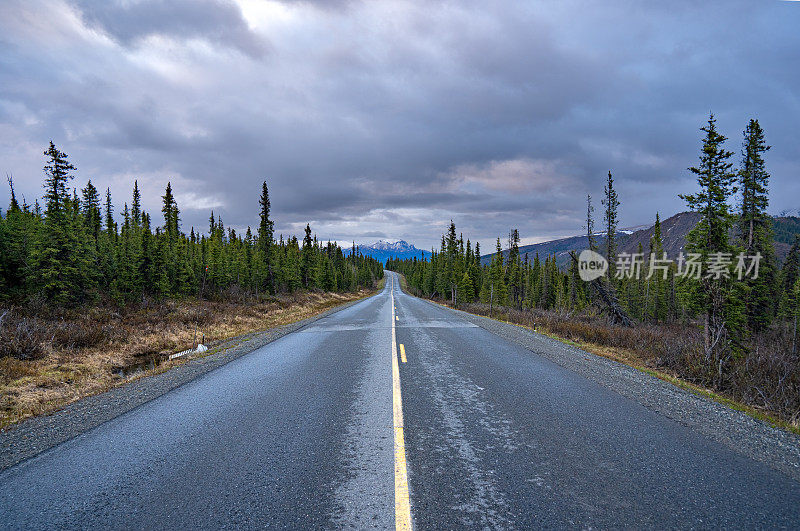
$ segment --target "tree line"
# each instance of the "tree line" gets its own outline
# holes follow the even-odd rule
[[[699,223],[689,232],[685,251],[699,256],[701,263],[721,257],[731,258],[715,275],[681,275],[679,262],[658,262],[664,255],[660,218],[656,213],[654,231],[646,253],[639,245],[641,275],[618,274],[619,255],[616,242],[619,199],[611,172],[607,175],[602,202],[604,242],[598,244],[594,224],[594,209],[591,196],[587,196],[586,231],[589,247],[605,256],[610,267],[599,285],[580,280],[578,260],[572,260],[566,270],[558,268],[555,256],[520,256],[518,229],[509,232],[506,257],[499,238],[490,264],[481,265],[479,245],[463,239],[452,222],[430,259],[388,260],[387,268],[404,274],[411,289],[424,296],[449,300],[455,304],[477,301],[522,309],[538,309],[571,312],[598,308],[605,311],[596,288],[607,289],[634,321],[650,323],[671,322],[699,319],[705,332],[705,356],[709,366],[721,372],[730,359],[743,353],[753,335],[763,332],[776,323],[793,323],[795,353],[797,322],[800,311],[800,239],[797,235],[783,266],[778,265],[773,243],[772,217],[767,214],[769,174],[766,168],[765,155],[770,148],[766,144],[763,130],[757,120],[750,120],[744,131],[740,163],[736,169],[731,159],[735,155],[724,147],[727,138],[718,132],[712,113],[705,126],[699,163],[688,169],[697,177],[698,193],[681,195],[689,208],[701,214]],[[760,256],[758,274],[737,278],[735,256]],[[661,264],[656,275],[647,275],[651,267]]]
[[[51,141],[46,156],[43,206],[36,200],[32,206],[18,201],[10,177],[11,203],[5,212],[0,211],[0,300],[13,303],[40,302],[58,306],[93,304],[112,301],[118,304],[192,296],[203,298],[255,296],[304,290],[351,291],[372,286],[383,274],[383,266],[373,258],[361,254],[355,246],[347,257],[338,244],[319,242],[307,224],[302,242],[295,236],[275,239],[268,186],[263,182],[260,198],[260,223],[254,235],[249,226],[243,235],[225,227],[221,218],[210,213],[208,233],[201,234],[192,227],[188,235],[181,230],[180,210],[169,182],[164,191],[160,221],[143,210],[138,182],[134,183],[131,202],[123,205],[120,223],[115,219],[110,188],[102,198],[90,179],[80,191],[68,188],[76,169]]]

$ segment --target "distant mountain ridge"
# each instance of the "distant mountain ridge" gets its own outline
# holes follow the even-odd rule
[[[430,258],[432,252],[419,249],[413,245],[403,240],[393,241],[389,241],[381,239],[371,244],[359,245],[356,246],[359,252],[366,256],[370,256],[383,263],[392,258],[408,259],[415,257],[419,259],[423,257]],[[349,255],[353,248],[343,249],[345,255]]]
[[[554,254],[559,268],[566,268],[570,259],[569,255],[570,251],[578,252],[589,247],[586,235],[557,239],[530,245],[520,246],[520,253],[523,258],[527,252],[529,260],[533,260],[537,252],[541,261]],[[696,212],[682,212],[661,221],[662,238],[664,250],[670,258],[676,257],[685,247],[687,234],[700,221],[700,214]],[[787,255],[795,234],[800,233],[800,218],[783,216],[773,218],[773,229],[775,233],[775,249],[778,260],[782,262]],[[617,234],[618,252],[637,253],[640,244],[646,254],[649,250],[649,243],[654,231],[654,225],[633,227],[639,230],[620,230]],[[595,238],[601,252],[605,251],[605,236],[599,233]],[[490,264],[493,253],[481,257],[481,264]],[[508,249],[503,250],[504,256],[508,256]]]

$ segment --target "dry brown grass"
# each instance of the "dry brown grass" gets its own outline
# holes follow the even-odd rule
[[[259,302],[222,302],[193,300],[171,301],[123,310],[100,308],[61,311],[48,316],[26,315],[22,308],[0,308],[0,315],[6,314],[0,322],[0,429],[28,417],[51,412],[80,398],[107,390],[146,373],[123,376],[119,370],[139,365],[150,360],[162,360],[168,355],[194,346],[196,330],[198,340],[205,333],[206,343],[212,345],[226,339],[247,333],[264,330],[310,317],[339,304],[365,297],[373,292],[364,291],[357,293],[301,293],[279,296]],[[156,370],[160,372],[185,361],[181,359],[160,364]]]

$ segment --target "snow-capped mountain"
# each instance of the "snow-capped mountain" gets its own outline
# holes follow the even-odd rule
[[[430,251],[421,250],[403,240],[389,241],[381,239],[371,244],[357,246],[360,253],[374,258],[383,263],[390,258],[399,258],[403,259],[417,257],[415,258],[428,257],[431,255]],[[352,249],[344,249],[345,255],[349,255]]]

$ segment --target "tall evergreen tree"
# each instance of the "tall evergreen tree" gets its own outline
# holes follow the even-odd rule
[[[263,277],[265,281],[265,288],[273,291],[273,268],[271,252],[274,236],[274,224],[270,217],[270,211],[271,207],[267,183],[265,180],[262,184],[262,189],[259,203],[261,208],[257,242],[257,259],[260,267],[263,271]]]
[[[141,196],[140,191],[138,185],[138,180],[134,180],[134,186],[131,207],[131,216],[132,224],[137,228],[141,225],[142,221],[141,216]]]
[[[303,285],[308,288],[313,287],[313,269],[315,264],[314,255],[314,246],[311,234],[312,232],[309,224],[306,225],[301,254],[301,264],[300,268]]]
[[[595,238],[594,229],[594,216],[593,218],[594,208],[592,202],[591,196],[587,194],[586,226],[588,245],[589,249],[595,251],[597,250],[597,246]]]
[[[48,158],[44,168],[45,178],[45,197],[46,203],[45,224],[36,244],[33,255],[37,274],[37,283],[48,300],[61,304],[75,300],[78,294],[80,270],[75,258],[75,249],[73,240],[71,218],[71,204],[66,185],[73,176],[71,172],[76,169],[68,160],[68,155],[58,150],[51,140],[48,150],[43,153]]]
[[[294,236],[288,244],[287,255],[286,277],[287,287],[290,292],[293,292],[302,288],[303,284],[303,281],[301,269],[301,255],[297,238]],[[310,229],[307,225],[308,230],[307,235],[310,235]]]
[[[105,228],[101,233],[98,247],[99,269],[100,267],[99,275],[102,285],[102,289],[114,300],[119,301],[122,297],[118,290],[116,257],[117,251],[117,227],[113,217],[113,205],[112,205],[110,188],[107,188],[104,208],[105,222]]]
[[[163,244],[159,241],[158,246],[159,259],[164,270],[167,288],[158,287],[159,292],[163,292],[162,296],[172,292],[180,292],[181,288],[178,282],[178,272],[181,267],[179,263],[180,257],[178,253],[178,244],[180,231],[179,226],[180,215],[177,203],[172,192],[171,182],[168,182],[162,200],[162,211],[164,222],[163,227],[164,231],[163,236],[158,240],[166,240]]]
[[[662,321],[666,319],[668,310],[667,306],[667,282],[669,274],[668,270],[657,269],[656,266],[664,265],[657,261],[664,259],[663,241],[659,213],[657,211],[654,227],[654,232],[650,242],[648,259],[647,286],[645,300],[645,311],[643,317],[648,318],[654,321]]]
[[[701,254],[702,262],[707,263],[710,257],[720,258],[733,251],[728,238],[732,220],[728,200],[735,191],[735,175],[732,171],[731,152],[723,148],[726,138],[717,131],[715,117],[710,113],[707,125],[700,130],[705,132],[699,166],[688,168],[696,176],[700,189],[696,194],[680,195],[691,209],[701,214],[701,220],[687,235],[687,250]],[[723,275],[706,275],[702,278],[695,302],[705,315],[705,343],[707,360],[716,365],[722,363],[721,352],[732,345],[736,340],[733,324],[739,319],[729,311],[730,280]],[[716,368],[720,374],[722,369]]]
[[[101,227],[100,201],[98,191],[89,179],[86,186],[82,191],[82,207],[84,218],[84,224],[88,232],[91,236],[96,247],[99,243]]]
[[[617,193],[614,187],[612,174],[609,170],[607,177],[607,181],[604,190],[604,196],[602,203],[605,208],[604,213],[604,221],[606,232],[606,256],[609,266],[608,272],[609,278],[614,279],[615,275],[617,245],[616,242],[616,235],[618,219],[618,208],[620,204]]]
[[[163,229],[168,241],[173,246],[177,241],[180,231],[180,212],[172,191],[171,182],[168,181],[165,193],[162,197],[162,212],[164,219]]]
[[[8,179],[11,195],[10,204],[3,221],[4,230],[2,250],[0,248],[0,261],[5,284],[3,293],[10,298],[21,298],[27,291],[32,281],[36,276],[31,258],[32,249],[40,227],[40,217],[30,211],[27,204],[20,205],[15,196],[13,178],[9,175]]]
[[[116,225],[114,221],[113,214],[113,204],[112,204],[110,188],[107,188],[106,194],[105,209],[105,229],[107,233],[116,235]]]
[[[742,165],[738,175],[741,194],[741,208],[739,224],[740,243],[744,253],[749,256],[760,256],[759,270],[756,279],[751,276],[744,279],[746,286],[746,303],[747,321],[750,329],[760,331],[768,327],[772,320],[775,297],[776,261],[773,240],[772,218],[766,212],[768,205],[768,185],[770,176],[766,169],[764,154],[771,148],[765,143],[764,132],[757,120],[751,119],[743,134]]]
[[[468,303],[472,302],[474,290],[472,282],[468,272],[464,271],[459,281],[458,290],[459,297],[458,302],[463,303]]]
[[[731,251],[728,236],[732,220],[728,200],[736,190],[735,183],[735,176],[731,169],[733,164],[728,160],[734,154],[724,149],[724,142],[728,139],[716,131],[716,119],[711,113],[707,126],[700,129],[706,133],[704,140],[699,165],[688,169],[696,176],[700,189],[696,194],[680,194],[692,210],[699,212],[702,216],[699,222],[690,232],[687,239],[692,249],[703,254],[703,258],[707,258],[710,253]]]
[[[490,268],[490,296],[493,292],[493,303],[503,305],[507,304],[507,300],[508,294],[505,282],[505,277],[504,258],[499,237],[496,242],[496,248]]]
[[[509,252],[506,267],[506,283],[513,306],[519,307],[521,303],[522,293],[522,267],[519,249],[520,238],[518,229],[513,229],[509,234],[508,240]]]

